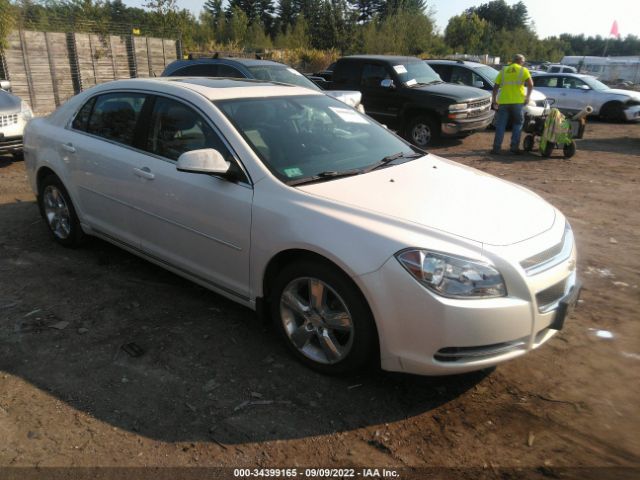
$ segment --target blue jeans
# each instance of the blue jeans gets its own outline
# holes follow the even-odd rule
[[[494,150],[499,150],[502,144],[509,117],[512,119],[512,128],[510,148],[514,150],[519,148],[521,132],[524,122],[524,104],[520,104],[504,104],[500,105],[496,114],[496,119],[495,126],[496,130],[493,145]]]

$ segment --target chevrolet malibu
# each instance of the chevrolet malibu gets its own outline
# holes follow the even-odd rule
[[[343,373],[379,363],[383,369],[430,375],[459,373],[485,368],[522,355],[547,342],[562,326],[579,293],[573,232],[563,214],[529,190],[417,149],[366,116],[327,95],[298,87],[243,80],[175,77],[116,81],[93,88],[74,97],[48,117],[32,120],[25,133],[25,156],[29,179],[52,238],[64,246],[77,246],[88,236],[99,237],[270,317],[289,350],[305,364],[326,373]]]

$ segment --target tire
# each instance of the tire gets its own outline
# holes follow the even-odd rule
[[[423,149],[432,144],[439,139],[440,135],[439,126],[435,120],[429,116],[421,115],[410,120],[407,126],[406,131],[405,138],[410,142],[418,147]]]
[[[531,135],[526,135],[523,141],[523,150],[524,150],[528,152],[532,151],[534,147],[534,137]]]
[[[336,375],[354,372],[372,364],[378,349],[378,340],[374,320],[366,300],[348,276],[335,267],[321,262],[305,260],[287,265],[280,272],[273,283],[269,297],[271,316],[277,330],[290,352],[304,364],[311,368],[326,374]]]
[[[576,152],[576,145],[575,141],[572,140],[570,144],[564,145],[563,149],[564,157],[568,159],[574,156]]]
[[[61,245],[68,247],[77,247],[83,244],[86,240],[86,236],[83,232],[74,207],[68,192],[58,177],[54,175],[49,175],[42,180],[39,187],[38,202],[41,214],[46,222],[49,231],[55,241]]]
[[[600,111],[600,116],[603,120],[611,122],[621,122],[626,120],[624,113],[623,104],[619,102],[609,102],[602,107]]]
[[[547,142],[544,149],[541,148],[540,153],[545,157],[550,157],[552,153],[554,148],[554,144],[550,143],[552,142]]]

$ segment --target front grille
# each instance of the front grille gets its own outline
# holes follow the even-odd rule
[[[0,127],[5,127],[11,125],[17,124],[18,122],[18,114],[16,113],[14,114],[0,115]]]
[[[486,98],[484,99],[478,100],[476,101],[468,102],[468,109],[479,108],[485,106],[490,106],[490,98]]]
[[[536,106],[539,107],[545,107],[546,101],[546,99],[542,99],[544,100],[539,100],[535,101]]]
[[[539,253],[525,259],[519,263],[528,275],[532,275],[548,269],[562,262],[570,257],[573,246],[573,235],[570,226],[566,222],[564,233],[559,243]]]
[[[539,312],[544,313],[552,309],[559,300],[565,295],[566,283],[566,279],[543,290],[536,294],[536,300]]]

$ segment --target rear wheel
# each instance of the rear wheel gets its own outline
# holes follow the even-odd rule
[[[523,148],[524,150],[529,152],[533,150],[534,144],[534,137],[531,135],[526,135],[523,141]]]
[[[563,150],[564,157],[568,159],[574,156],[576,152],[576,146],[575,141],[572,140],[571,143],[564,145]]]
[[[406,138],[412,143],[420,148],[425,148],[439,138],[440,132],[437,124],[434,119],[428,116],[422,115],[413,118],[408,124],[406,132]]]
[[[66,247],[76,247],[82,244],[86,237],[81,227],[70,197],[66,189],[58,177],[54,175],[49,175],[42,180],[39,189],[38,201],[41,213],[46,222],[50,232],[56,242]]]
[[[327,374],[343,374],[361,369],[373,360],[377,345],[377,334],[371,313],[364,297],[348,277],[336,268],[320,262],[303,261],[288,265],[280,273],[275,280],[270,297],[270,309],[275,326],[290,351],[307,366]]]

